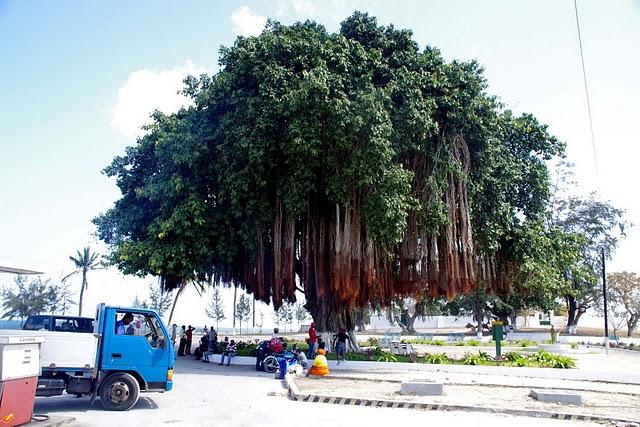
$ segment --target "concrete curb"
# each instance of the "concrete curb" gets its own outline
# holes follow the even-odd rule
[[[514,384],[488,383],[458,382],[446,381],[445,385],[462,386],[478,386],[498,388],[520,388],[525,389],[538,388],[542,388],[550,390],[563,390],[579,392],[602,392],[602,390],[562,386],[538,386]],[[330,380],[354,380],[376,382],[384,382],[401,384],[403,380],[399,379],[371,378],[363,376],[355,376],[351,375],[347,376],[340,376],[332,375],[323,378]],[[640,393],[615,391],[614,393],[635,396],[640,396]],[[563,380],[555,380],[558,381],[565,381]]]
[[[635,425],[640,421],[595,415],[582,415],[548,411],[536,410],[505,409],[471,405],[454,405],[407,402],[388,399],[370,399],[302,393],[295,382],[295,374],[287,374],[284,381],[289,391],[290,398],[295,401],[369,407],[388,408],[402,408],[429,411],[460,411],[490,413],[563,420],[573,420],[603,422],[625,423]]]

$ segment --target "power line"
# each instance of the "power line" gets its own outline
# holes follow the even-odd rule
[[[579,45],[583,77],[584,87],[586,99],[591,137],[593,154],[596,174],[598,176],[599,170],[596,146],[591,109],[590,105],[590,101],[587,80],[586,69],[585,65],[582,41],[580,26],[577,3],[577,0],[574,0],[574,6]]]

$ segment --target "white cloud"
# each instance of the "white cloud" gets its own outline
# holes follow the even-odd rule
[[[243,6],[231,13],[231,18],[233,25],[233,30],[236,35],[245,36],[256,36],[260,34],[265,26],[267,21],[266,17],[254,14],[248,6]]]
[[[312,16],[315,12],[315,8],[311,0],[292,0],[293,9],[296,15],[305,16]]]
[[[340,22],[350,15],[353,11],[357,9],[355,2],[352,0],[322,0],[321,2],[317,0],[277,0],[275,3],[275,15],[282,19],[286,14],[295,19],[310,19],[334,25]]]
[[[134,138],[144,134],[141,126],[151,123],[150,114],[156,109],[168,114],[175,112],[181,107],[189,104],[190,100],[177,92],[183,88],[183,80],[188,74],[198,75],[206,72],[205,68],[195,65],[191,60],[187,60],[183,66],[178,66],[172,69],[162,70],[155,70],[143,69],[133,72],[119,90],[116,104],[112,111],[111,126],[129,138]]]
[[[275,15],[279,17],[281,17],[285,14],[287,7],[285,0],[277,0],[276,3],[276,10]]]

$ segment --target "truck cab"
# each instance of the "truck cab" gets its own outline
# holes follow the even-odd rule
[[[171,389],[172,381],[167,378],[167,367],[173,368],[175,355],[170,335],[154,310],[113,307],[107,307],[99,325],[99,333],[102,337],[102,350],[99,364],[100,370],[106,373],[111,372],[128,372],[137,377],[139,381],[141,389],[145,391],[166,391]],[[132,320],[124,326],[124,333],[118,333],[117,322],[123,322],[125,315],[132,315]]]

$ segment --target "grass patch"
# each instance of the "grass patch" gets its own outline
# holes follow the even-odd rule
[[[442,353],[437,353],[435,354],[428,354],[423,357],[421,361],[422,363],[433,364],[447,364],[451,363],[449,358],[446,354]]]
[[[480,351],[479,353],[475,354],[470,354],[462,359],[462,364],[467,365],[486,365],[490,364],[495,361],[492,357],[485,352]]]

